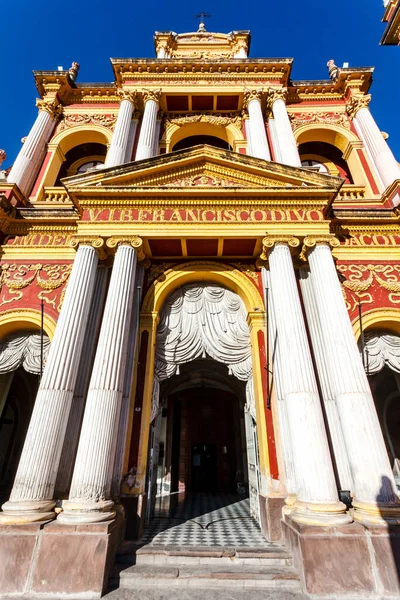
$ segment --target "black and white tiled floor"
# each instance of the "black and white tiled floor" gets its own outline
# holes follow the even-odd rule
[[[141,543],[154,545],[199,546],[260,547],[266,547],[270,545],[262,534],[258,525],[250,516],[249,499],[230,494],[214,494],[198,493],[191,496],[184,502],[178,504],[174,510],[156,506],[156,515],[144,533]]]

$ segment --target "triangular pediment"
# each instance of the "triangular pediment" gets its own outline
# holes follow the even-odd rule
[[[63,183],[70,193],[88,192],[89,190],[122,192],[127,193],[131,189],[135,194],[141,189],[145,192],[153,190],[170,192],[174,190],[203,191],[232,192],[233,190],[247,192],[253,190],[258,192],[272,190],[293,192],[297,189],[322,190],[333,193],[339,189],[342,183],[341,179],[318,173],[302,168],[292,167],[251,157],[233,152],[205,145],[203,145],[115,167],[105,168],[64,179]]]

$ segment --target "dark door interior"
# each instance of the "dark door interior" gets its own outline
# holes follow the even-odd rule
[[[215,444],[205,443],[192,445],[191,478],[192,492],[215,492],[217,489],[217,453]]]

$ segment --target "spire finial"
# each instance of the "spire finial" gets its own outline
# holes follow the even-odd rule
[[[199,12],[198,14],[194,15],[193,19],[194,18],[199,18],[200,20],[198,31],[199,32],[205,32],[206,30],[204,20],[206,18],[212,17],[210,16],[212,15],[204,12]]]

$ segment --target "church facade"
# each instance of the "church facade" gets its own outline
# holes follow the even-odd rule
[[[329,60],[327,80],[293,81],[291,59],[250,58],[250,32],[209,33],[203,25],[193,33],[155,32],[156,59],[111,59],[115,80],[109,84],[79,83],[77,62],[67,71],[35,71],[38,115],[10,171],[0,173],[1,245],[0,342],[0,593],[101,597],[117,550],[123,540],[140,540],[154,516],[157,503],[196,494],[247,494],[249,514],[266,539],[291,551],[304,593],[391,596],[399,594],[400,454],[400,276],[400,168],[368,107],[373,68],[339,68]]]

